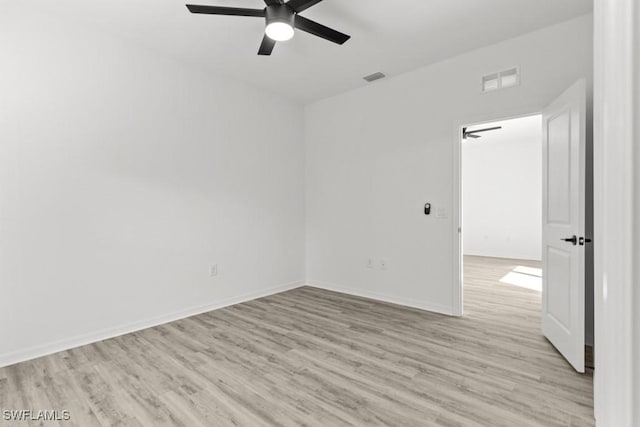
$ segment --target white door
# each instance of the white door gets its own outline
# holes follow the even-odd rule
[[[542,326],[543,333],[556,348],[578,372],[584,372],[585,284],[585,185],[586,178],[585,161],[586,139],[586,81],[580,80],[572,86],[543,111],[543,248],[542,259],[543,263]]]

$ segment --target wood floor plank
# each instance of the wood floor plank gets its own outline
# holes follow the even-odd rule
[[[477,257],[465,257],[465,317],[456,318],[310,287],[305,287],[0,369],[0,409],[68,409],[72,420],[57,422],[62,426],[355,426],[396,425],[419,426],[593,426],[592,372],[578,375],[540,333],[540,292],[503,283],[499,280],[518,266],[539,267],[537,262]],[[11,422],[11,426],[40,424]]]

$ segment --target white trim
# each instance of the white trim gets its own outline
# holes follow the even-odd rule
[[[637,119],[640,112],[640,57],[638,50],[640,19],[640,6],[636,0],[596,0],[594,6],[594,66],[595,70],[594,111],[594,194],[595,308],[595,357],[597,368],[594,373],[595,416],[599,426],[631,427],[640,425],[640,370],[638,366],[640,333],[638,308],[640,271],[634,265],[640,255],[639,229],[640,203],[638,166],[640,162],[637,145],[640,132]]]
[[[359,290],[341,285],[325,282],[315,281],[313,282],[308,282],[307,286],[346,294],[370,299],[399,305],[414,308],[446,315],[453,316],[453,312],[452,307],[432,303],[425,301],[418,301],[410,299],[394,297],[388,295],[375,292]]]
[[[453,175],[452,179],[453,185],[452,203],[453,201],[452,214],[452,276],[453,280],[452,293],[452,301],[453,315],[460,317],[464,314],[463,274],[462,245],[462,208],[461,147],[464,122],[459,122],[454,125],[453,159]]]
[[[26,349],[0,355],[0,368],[77,347],[108,339],[182,319],[230,306],[268,296],[304,286],[304,282],[300,281],[274,287],[192,307],[172,313],[109,328],[31,347]]]

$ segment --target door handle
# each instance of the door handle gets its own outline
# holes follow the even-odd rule
[[[573,245],[577,245],[578,241],[578,239],[576,235],[574,235],[570,238],[564,238],[560,240],[567,242],[571,242]]]
[[[580,237],[579,240],[579,245],[584,247],[585,243],[590,243],[593,241],[589,238]]]

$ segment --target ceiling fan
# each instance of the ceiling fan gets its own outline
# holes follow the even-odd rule
[[[463,139],[473,138],[474,139],[481,138],[481,135],[477,135],[477,133],[481,133],[484,132],[497,130],[502,129],[502,126],[495,126],[497,127],[492,127],[488,128],[469,131],[465,128],[467,127],[463,128]]]
[[[294,34],[294,28],[298,29],[341,45],[351,38],[349,36],[301,16],[298,14],[323,0],[291,0],[285,3],[284,0],[264,0],[267,8],[261,9],[254,9],[218,6],[194,5],[186,5],[191,13],[221,15],[256,17],[266,18],[266,26],[264,38],[257,55],[271,55],[277,41],[285,41],[291,39]]]

